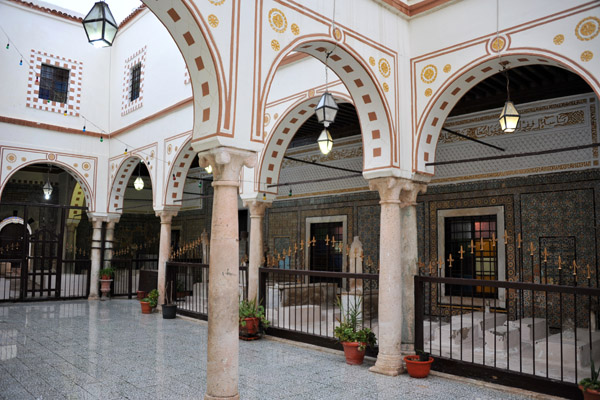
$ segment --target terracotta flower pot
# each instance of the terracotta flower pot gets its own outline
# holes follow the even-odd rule
[[[111,285],[112,279],[108,278],[109,279],[104,279],[104,276],[103,279],[100,280],[101,285],[100,290],[104,297],[108,297],[110,294],[111,289]]]
[[[433,357],[429,357],[429,361],[419,361],[419,355],[409,355],[404,358],[409,375],[414,378],[423,378],[427,377],[430,371],[431,365],[435,359]]]
[[[149,302],[140,301],[142,312],[144,314],[151,314],[152,312],[152,307],[151,307]]]
[[[240,326],[240,334],[244,335],[253,336],[257,335],[258,333],[259,323],[259,319],[257,318],[245,318],[244,320],[246,324],[245,326]]]
[[[342,342],[343,347],[346,360],[346,363],[350,365],[361,365],[363,362],[366,350],[364,347],[363,350],[359,350],[359,346],[366,346],[366,343],[352,342]]]
[[[137,299],[141,301],[142,299],[146,297],[147,293],[144,291],[137,291]]]
[[[582,391],[584,400],[600,400],[600,391],[598,391],[590,389],[585,389],[580,385],[579,387]]]

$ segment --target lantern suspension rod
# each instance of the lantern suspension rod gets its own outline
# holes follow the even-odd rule
[[[348,172],[350,172],[362,174],[362,171],[333,166],[315,162],[316,161],[308,161],[291,157],[285,156],[284,155],[284,159],[287,159],[298,162],[317,166],[325,168],[333,169]]]
[[[348,179],[358,177],[362,177],[362,173],[357,174],[347,175],[346,176],[330,178],[326,178],[310,180],[299,181],[276,184],[267,185],[267,189],[268,188],[283,186],[289,186],[294,185],[314,183],[331,181],[336,180]]]
[[[435,166],[440,165],[459,164],[473,162],[486,161],[504,159],[525,157],[534,156],[564,152],[582,150],[596,147],[600,147],[600,143],[591,143],[591,144],[569,147],[564,148],[554,149],[532,152],[512,154],[494,156],[474,158],[469,159],[445,161],[426,163],[425,166]]]
[[[484,145],[495,149],[501,151],[505,151],[505,149],[488,143],[482,141],[459,133],[443,127],[441,129],[453,135]]]

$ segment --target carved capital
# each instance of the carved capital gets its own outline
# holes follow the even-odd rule
[[[170,224],[172,220],[172,218],[176,216],[178,212],[179,211],[173,210],[158,210],[160,211],[155,211],[155,215],[161,219],[161,224]]]
[[[248,208],[250,214],[250,218],[257,217],[263,217],[267,208],[273,204],[271,202],[267,202],[256,200],[243,200],[243,205]]]
[[[200,167],[205,168],[212,165],[213,173],[213,186],[217,182],[223,182],[220,184],[225,184],[233,186],[239,186],[239,177],[242,166],[253,168],[256,164],[257,160],[257,156],[256,152],[225,147],[218,147],[198,154]]]
[[[377,190],[381,199],[380,204],[399,204],[400,207],[403,207],[416,204],[416,198],[419,193],[424,193],[427,187],[425,184],[407,179],[404,178],[388,177],[369,179],[369,186],[371,190]]]

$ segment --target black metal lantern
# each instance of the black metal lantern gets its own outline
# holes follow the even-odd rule
[[[499,117],[499,122],[501,126],[502,131],[506,133],[510,133],[514,132],[517,128],[520,117],[519,113],[516,109],[514,103],[510,99],[509,84],[509,80],[508,73],[505,69],[504,72],[506,80],[507,90],[507,100],[503,108]]]
[[[339,108],[335,101],[333,97],[329,92],[325,92],[320,99],[318,104],[315,110],[316,115],[319,123],[322,123],[326,128],[335,121],[335,118]]]
[[[96,47],[106,47],[111,46],[116,35],[118,28],[117,24],[107,4],[103,1],[98,1],[94,5],[87,15],[83,20],[83,26],[89,41],[92,44]]]

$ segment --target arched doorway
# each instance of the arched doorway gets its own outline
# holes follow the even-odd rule
[[[73,176],[71,171],[55,164],[32,163],[15,170],[5,182],[0,203],[0,217],[2,221],[0,255],[2,261],[0,291],[0,300],[19,300],[38,298],[77,298],[87,296],[89,288],[90,248],[90,226],[85,212],[87,208],[86,190],[82,189],[80,181]],[[71,240],[67,240],[69,228],[72,234]],[[72,221],[78,221],[74,226]]]

